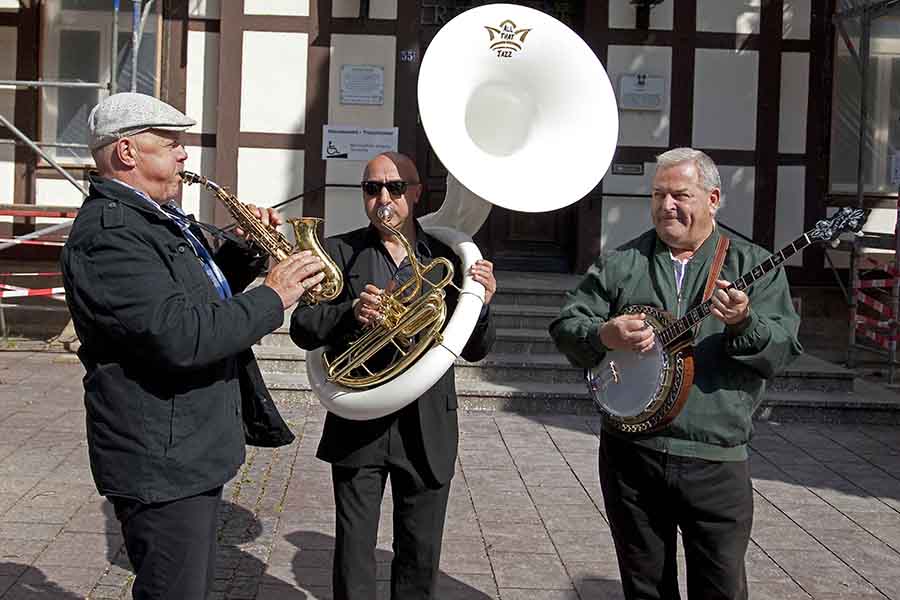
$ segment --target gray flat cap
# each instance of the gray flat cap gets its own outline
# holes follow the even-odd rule
[[[170,105],[152,96],[138,93],[127,92],[111,95],[95,106],[88,117],[89,145],[92,150],[106,145],[123,137],[151,129],[182,131],[195,124],[195,120],[190,118]]]

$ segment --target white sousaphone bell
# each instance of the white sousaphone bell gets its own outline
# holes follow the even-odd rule
[[[582,38],[561,22],[540,11],[512,4],[492,4],[473,8],[457,16],[439,30],[424,55],[419,73],[418,100],[421,122],[432,148],[449,172],[446,198],[438,211],[418,219],[425,231],[451,247],[459,256],[465,276],[457,306],[443,331],[442,342],[433,346],[408,370],[378,387],[360,391],[344,388],[326,380],[322,348],[308,353],[307,368],[311,387],[327,410],[347,419],[364,420],[385,416],[409,404],[434,385],[459,356],[473,330],[483,303],[484,289],[468,275],[468,269],[482,256],[470,237],[483,225],[492,205],[523,212],[546,212],[575,203],[594,189],[612,162],[618,133],[617,105],[606,71]]]

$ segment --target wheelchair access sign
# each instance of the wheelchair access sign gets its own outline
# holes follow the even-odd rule
[[[323,130],[323,137],[322,158],[326,160],[344,160],[367,161],[381,153],[392,151],[396,152],[398,147],[398,128],[377,128],[331,125],[325,124]]]

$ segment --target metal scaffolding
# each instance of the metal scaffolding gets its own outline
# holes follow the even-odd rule
[[[856,351],[861,348],[858,337],[862,337],[875,344],[888,357],[889,383],[893,384],[896,372],[898,321],[900,309],[900,220],[897,220],[892,240],[876,240],[868,236],[857,236],[850,244],[850,256],[849,331],[847,365],[852,369],[856,363]],[[877,19],[893,13],[900,7],[900,0],[860,1],[844,0],[842,8],[836,11],[833,21],[839,35],[858,70],[860,78],[860,89],[858,111],[859,128],[857,142],[856,205],[860,208],[867,208],[865,189],[865,171],[867,167],[866,136],[871,126],[869,111],[870,93],[869,89],[872,27]],[[883,269],[890,275],[886,279],[866,280],[860,278],[860,272],[865,269],[864,254],[871,247],[894,250],[894,264]],[[881,288],[890,298],[889,303],[879,303],[863,289]],[[859,27],[859,46],[858,49],[847,29],[847,22],[857,20]],[[874,319],[859,314],[860,303],[879,313],[879,318]],[[900,218],[900,204],[897,204],[898,219]],[[868,344],[866,350],[873,350]]]
[[[89,88],[105,90],[114,95],[117,91],[118,69],[117,43],[118,37],[118,26],[121,0],[112,0],[111,7],[112,29],[113,33],[110,39],[110,75],[108,83],[79,81],[40,80],[0,80],[0,85],[21,88]],[[11,123],[4,115],[0,114],[0,126],[6,127],[17,138],[10,140],[0,140],[0,143],[23,145],[29,148],[74,186],[83,194],[87,194],[82,185],[55,160],[42,150],[42,147],[87,150],[87,144],[52,141],[37,141],[30,138]],[[130,91],[137,91],[138,60],[142,36],[148,18],[156,0],[132,0],[132,42]]]
[[[118,85],[118,41],[120,6],[121,0],[111,0],[112,34],[110,38],[110,74],[108,83],[83,81],[44,80],[0,80],[0,85],[18,88],[90,88],[107,91],[111,94],[116,94]],[[78,180],[46,152],[42,148],[62,148],[74,150],[88,150],[88,144],[53,141],[41,141],[32,139],[13,124],[10,120],[0,113],[0,127],[4,127],[12,133],[15,139],[0,139],[0,143],[20,145],[27,147],[75,187],[83,196],[87,196],[87,191]],[[142,36],[148,18],[156,0],[132,0],[132,42],[130,91],[137,91],[138,61]],[[44,228],[0,245],[1,250],[68,227],[72,221],[62,223]],[[77,343],[71,319],[62,332],[50,342],[66,345]],[[2,299],[0,299],[0,330],[6,336],[6,323]],[[48,310],[43,307],[28,307],[40,310]],[[9,292],[5,292],[10,297],[19,297]],[[5,305],[9,308],[17,305]]]

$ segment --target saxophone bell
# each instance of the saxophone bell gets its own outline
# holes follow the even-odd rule
[[[296,241],[293,245],[274,227],[264,225],[261,220],[232,194],[208,178],[189,171],[182,171],[178,173],[185,184],[200,184],[214,193],[217,198],[229,211],[237,226],[242,229],[249,238],[266,253],[279,262],[285,259],[292,254],[305,250],[309,250],[321,259],[324,265],[325,279],[303,296],[303,303],[314,304],[336,298],[343,288],[343,276],[340,270],[320,244],[317,237],[317,225],[322,219],[307,217],[288,219],[294,230]]]

